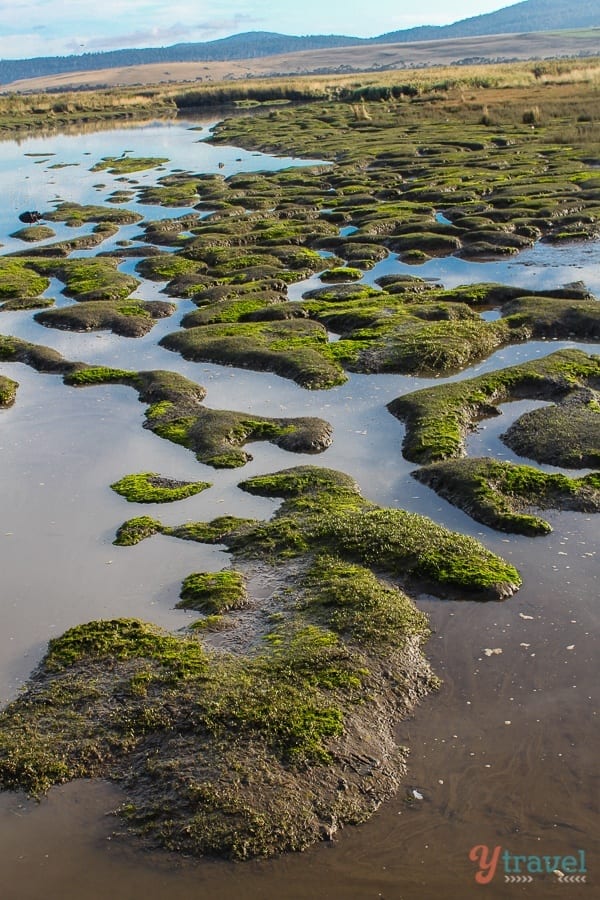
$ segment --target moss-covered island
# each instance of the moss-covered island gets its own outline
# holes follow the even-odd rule
[[[541,463],[548,463],[574,469],[583,468],[600,468],[600,391],[589,388],[569,392],[553,405],[530,411],[519,418],[501,437],[505,444],[522,456],[528,457]],[[600,388],[600,378],[594,381],[596,388]]]
[[[167,503],[187,498],[205,490],[211,485],[206,482],[194,482],[180,481],[162,476],[152,472],[144,472],[125,476],[111,485],[112,489],[130,502],[145,503]]]
[[[18,383],[0,374],[0,408],[5,408],[11,406],[15,401],[18,385]]]
[[[434,463],[413,472],[415,478],[433,489],[440,495],[465,511],[478,521],[502,531],[533,535],[548,534],[552,529],[548,522],[532,512],[532,508],[568,509],[585,512],[600,512],[600,472],[574,479],[562,474],[548,474],[530,466],[513,464],[488,458],[470,458]]]
[[[227,518],[168,529],[154,519],[138,520],[139,539],[159,531],[189,540],[224,544],[234,556],[236,570],[193,574],[183,582],[181,605],[205,613],[206,628],[192,628],[188,636],[174,636],[132,618],[92,622],[75,627],[49,643],[48,652],[23,693],[3,711],[0,721],[0,784],[39,795],[51,786],[77,777],[101,776],[118,782],[127,794],[120,815],[147,843],[193,854],[213,854],[244,858],[303,848],[348,824],[362,822],[397,789],[405,770],[406,750],[394,741],[394,725],[437,683],[420,650],[428,631],[425,617],[397,584],[426,584],[431,591],[478,598],[504,597],[516,590],[521,580],[514,568],[470,538],[452,533],[421,516],[377,506],[363,499],[350,477],[327,469],[301,467],[244,481],[245,491],[283,498],[282,506],[268,523]],[[226,610],[225,631],[213,629]],[[221,643],[218,650],[210,643],[213,633]]]
[[[501,436],[505,443],[523,456],[557,466],[580,468],[599,465],[600,458],[598,389],[600,385],[600,358],[574,350],[563,350],[544,358],[473,378],[406,394],[388,405],[391,413],[407,423],[403,451],[406,458],[426,464],[412,475],[477,520],[499,530],[532,535],[548,534],[552,527],[534,511],[549,508],[600,512],[600,472],[575,479],[559,473],[549,474],[527,465],[517,465],[492,459],[464,459],[466,437],[482,418],[500,415],[499,405],[508,401],[525,398],[551,400],[554,404],[524,414]]]
[[[600,357],[586,354],[578,350],[562,350],[543,358],[461,381],[449,383],[406,394],[387,404],[392,414],[406,423],[406,433],[402,449],[405,457],[413,462],[426,463],[459,457],[464,454],[464,439],[482,418],[499,415],[498,405],[508,401],[525,398],[562,401],[585,388],[597,390],[600,386]],[[546,460],[560,464],[560,449],[555,445],[556,456]]]
[[[119,383],[129,385],[138,391],[140,400],[149,404],[144,426],[159,436],[186,447],[194,452],[199,461],[217,468],[233,468],[242,466],[253,457],[243,448],[247,442],[266,440],[290,452],[305,453],[320,453],[328,447],[332,440],[332,430],[328,422],[317,417],[284,418],[270,418],[232,411],[211,409],[201,404],[206,392],[203,387],[179,375],[166,371],[131,372],[101,367],[87,367],[78,369],[65,377],[66,383],[76,386],[84,386],[106,383]]]
[[[91,167],[90,171],[94,172],[107,170],[109,174],[120,175],[127,174],[159,167],[170,161],[165,157],[135,157],[124,153],[118,157],[109,156],[103,158]]]
[[[69,331],[82,332],[101,330],[109,330],[116,334],[127,337],[140,337],[148,333],[158,320],[170,316],[175,310],[175,305],[164,301],[152,301],[130,300],[110,302],[95,300],[87,302],[81,302],[69,307],[44,310],[35,315],[36,321],[45,326]]]

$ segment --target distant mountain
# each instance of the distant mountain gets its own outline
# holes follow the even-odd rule
[[[79,71],[91,71],[111,68],[159,63],[214,61],[223,61],[239,59],[249,59],[305,50],[325,49],[365,43],[364,39],[349,36],[319,35],[300,37],[267,32],[248,32],[204,43],[182,43],[166,47],[118,50],[60,57],[41,57],[18,60],[0,60],[0,83],[8,83],[21,79],[41,77]]]
[[[376,43],[399,43],[485,35],[561,30],[600,26],[600,0],[525,0],[494,12],[465,19],[446,26],[426,26],[391,32],[372,39]]]
[[[507,33],[515,33],[583,28],[600,26],[600,0],[525,0],[488,14],[468,18],[447,26],[426,26],[387,33],[371,39],[340,35],[312,35],[299,37],[267,32],[249,32],[205,43],[182,43],[167,47],[120,50],[59,57],[41,57],[17,60],[0,60],[0,83],[7,84],[17,80],[50,76],[65,73],[158,63],[220,61],[264,57],[301,51],[386,43],[400,43]]]

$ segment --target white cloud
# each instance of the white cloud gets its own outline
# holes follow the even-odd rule
[[[57,55],[107,50],[126,47],[163,46],[179,42],[203,41],[256,27],[261,20],[247,12],[253,5],[247,0],[222,0],[216,13],[213,3],[204,2],[176,2],[169,4],[155,0],[103,0],[99,3],[88,0],[18,0],[12,4],[0,1],[0,58],[16,58]]]

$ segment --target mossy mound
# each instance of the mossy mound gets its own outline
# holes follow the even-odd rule
[[[74,306],[48,310],[38,313],[34,318],[41,324],[48,327],[72,331],[83,332],[101,330],[109,330],[116,334],[127,337],[139,337],[148,333],[154,325],[156,320],[170,316],[175,310],[175,305],[159,301],[146,302],[135,300],[130,301],[113,303],[100,301],[78,303]]]
[[[325,282],[329,282],[333,283],[340,282],[349,282],[361,280],[364,274],[360,269],[356,268],[341,266],[327,269],[320,274],[320,279]]]
[[[11,237],[31,243],[49,239],[55,236],[55,231],[50,227],[46,225],[34,225],[20,229],[12,234]]]
[[[158,185],[146,186],[140,189],[138,196],[138,203],[146,205],[157,205],[169,207],[194,207],[198,202],[200,198],[197,179],[184,176],[179,177],[171,176],[167,185],[167,178],[160,179]]]
[[[448,255],[459,250],[462,245],[459,237],[451,234],[438,234],[426,231],[409,233],[399,236],[388,238],[387,245],[391,251],[401,254],[417,251],[430,255]]]
[[[44,213],[44,219],[57,222],[64,222],[67,226],[78,227],[87,223],[109,223],[115,225],[135,224],[143,218],[140,214],[121,208],[117,209],[99,205],[82,205],[70,202],[59,203],[55,210]]]
[[[274,318],[279,318],[278,313],[271,308],[275,306],[288,306],[283,295],[274,291],[265,291],[263,292],[249,292],[232,300],[224,299],[214,303],[205,303],[200,309],[184,316],[181,322],[182,327],[187,328],[214,324],[266,320],[270,319],[270,309]]]
[[[319,324],[306,321],[289,321],[272,323],[249,323],[229,325],[210,325],[166,335],[160,342],[162,346],[181,353],[186,359],[223,364],[272,372],[291,379],[308,389],[322,389],[343,383],[346,379],[343,370],[335,361],[329,350],[326,330]]]
[[[129,385],[137,390],[141,401],[150,404],[146,412],[145,427],[161,437],[186,447],[195,453],[199,461],[217,468],[233,468],[245,465],[253,456],[243,448],[247,442],[266,440],[290,452],[303,453],[319,453],[326,449],[332,441],[331,427],[326,421],[315,417],[283,418],[252,417],[245,413],[207,408],[201,404],[206,392],[203,387],[175,373],[158,371],[136,372],[99,367],[85,367],[81,364],[65,378],[66,383],[77,386],[84,386],[106,383],[119,383]]]
[[[90,168],[90,171],[94,172],[107,170],[110,174],[120,175],[156,168],[169,162],[168,158],[156,157],[135,157],[124,154],[119,157],[104,157]]]
[[[207,270],[207,266],[203,263],[194,261],[172,253],[166,253],[159,256],[154,256],[142,259],[136,266],[136,271],[145,278],[155,281],[170,281],[179,276]]]
[[[596,300],[579,300],[575,301],[555,298],[554,297],[521,297],[505,304],[502,309],[503,316],[510,317],[511,323],[521,323],[529,327],[536,338],[558,338],[573,337],[584,340],[600,340],[600,303]]]
[[[543,358],[463,381],[438,386],[407,394],[388,404],[388,411],[406,423],[407,430],[403,445],[403,455],[413,462],[428,463],[460,456],[464,453],[464,438],[481,418],[500,414],[497,405],[512,399],[559,399],[585,386],[597,386],[600,382],[600,358],[575,350],[562,350]]]
[[[140,283],[137,279],[117,270],[118,260],[107,257],[103,258],[90,258],[56,259],[40,257],[26,260],[25,265],[44,277],[54,276],[65,284],[64,294],[80,302],[125,300],[136,288]]]
[[[281,418],[252,417],[242,413],[220,410],[214,410],[204,407],[191,411],[175,405],[167,406],[158,404],[148,409],[146,426],[159,436],[185,446],[194,451],[199,461],[217,468],[233,468],[245,465],[253,456],[243,447],[247,442],[266,440],[288,451],[303,453],[320,453],[330,445],[332,438],[330,425],[321,419],[311,417],[291,419]]]
[[[209,854],[242,859],[304,848],[348,823],[362,822],[397,788],[404,769],[405,752],[394,744],[391,723],[401,717],[434,682],[417,648],[424,629],[408,625],[385,664],[345,643],[332,631],[303,619],[273,631],[258,652],[249,657],[210,654],[196,637],[174,637],[136,620],[122,619],[80,625],[53,641],[30,687],[1,717],[0,778],[4,787],[19,787],[38,795],[52,785],[82,776],[117,779],[128,797],[119,814],[150,843],[196,855]],[[369,704],[359,704],[362,693],[372,695]]]
[[[600,395],[595,391],[585,390],[574,392],[555,405],[534,410],[521,416],[501,437],[505,444],[520,455],[544,463],[571,468],[594,468],[600,466]]]
[[[6,257],[0,257],[0,302],[4,303],[20,299],[35,299],[49,287],[50,282],[48,278],[36,271],[24,260]]]
[[[351,562],[375,567],[393,577],[407,577],[435,582],[438,589],[457,589],[481,597],[510,595],[521,582],[515,569],[484,549],[477,541],[448,531],[425,517],[399,510],[381,508],[364,500],[351,478],[331,470],[308,467],[299,467],[271,475],[255,477],[239,485],[245,490],[264,496],[284,497],[284,503],[270,522],[225,541],[237,553],[268,553],[298,555],[311,550],[329,551]]]
[[[214,573],[194,573],[186,577],[183,583],[177,608],[192,609],[211,615],[218,615],[232,609],[238,609],[247,605],[248,599],[244,577],[241,573],[234,570],[225,570]]]
[[[199,220],[199,215],[192,213],[188,213],[177,218],[155,220],[144,223],[144,233],[137,238],[151,244],[155,244],[161,246],[183,246],[184,240],[183,235],[196,225]]]
[[[369,285],[363,284],[342,284],[329,287],[316,288],[303,294],[303,299],[308,300],[316,300],[324,302],[341,303],[348,301],[367,299],[371,297],[378,297],[381,292]]]
[[[488,458],[453,460],[431,464],[412,473],[415,478],[466,512],[477,521],[501,531],[530,535],[543,535],[553,530],[546,520],[528,511],[532,508],[568,509],[585,512],[600,512],[600,473],[573,480],[561,474],[548,474],[527,466],[521,466]]]
[[[109,222],[103,222],[94,226],[91,233],[85,234],[51,243],[46,243],[38,247],[30,247],[26,250],[17,251],[10,255],[16,257],[27,257],[30,261],[39,258],[43,260],[49,258],[65,258],[76,251],[91,249],[97,247],[109,238],[117,234],[119,227]]]
[[[0,375],[0,407],[5,408],[14,404],[18,387],[18,383],[4,376]]]
[[[112,489],[130,502],[145,503],[165,503],[172,502],[192,496],[205,490],[210,487],[210,483],[204,482],[193,482],[179,481],[161,476],[152,472],[145,472],[125,476],[111,485]]]

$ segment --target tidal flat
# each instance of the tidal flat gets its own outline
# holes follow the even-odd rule
[[[119,839],[186,853],[252,858],[335,839],[348,848],[372,834],[400,804],[399,836],[412,815],[443,830],[445,772],[422,788],[427,728],[443,729],[439,706],[446,691],[450,729],[470,731],[450,695],[473,682],[451,648],[456,619],[470,658],[488,659],[469,702],[491,723],[494,704],[482,714],[485,695],[530,642],[503,649],[484,634],[552,615],[566,595],[571,629],[586,621],[593,521],[565,511],[550,517],[560,547],[577,533],[577,572],[561,569],[552,537],[510,540],[480,527],[410,479],[417,455],[402,451],[403,427],[394,417],[407,394],[431,416],[436,392],[445,415],[452,411],[446,393],[461,395],[448,431],[460,452],[466,432],[508,400],[532,396],[585,407],[585,461],[597,435],[597,275],[585,252],[597,252],[594,168],[576,147],[560,160],[543,134],[513,125],[523,171],[511,169],[508,143],[494,139],[481,148],[480,124],[458,148],[423,132],[415,151],[389,152],[403,128],[389,110],[334,104],[264,113],[222,125],[218,137],[249,148],[187,145],[186,152],[208,152],[209,163],[178,160],[158,126],[155,152],[168,154],[173,172],[138,170],[119,230],[69,256],[21,253],[16,238],[5,240],[2,363],[3,419],[26,445],[45,422],[36,398],[49,390],[58,403],[47,441],[63,447],[71,466],[48,470],[57,500],[80,473],[66,513],[56,513],[28,478],[18,482],[48,530],[34,528],[23,510],[6,518],[6,530],[28,547],[38,531],[40,560],[57,538],[67,561],[85,543],[85,560],[57,581],[79,604],[52,599],[49,619],[30,628],[37,575],[25,576],[18,553],[6,571],[16,597],[22,597],[20,647],[35,656],[31,664],[9,654],[8,670],[22,680],[40,662],[22,694],[8,676],[0,768],[4,785],[36,794],[76,777],[108,777],[121,787],[121,820],[139,836]],[[10,300],[46,299],[51,284],[57,310],[172,302],[153,329],[125,338],[100,313],[89,329],[55,327]],[[154,514],[145,500],[122,548],[111,546],[127,505],[108,490],[127,471],[168,472],[168,483],[205,481],[206,488]],[[282,129],[302,156],[314,151],[313,130],[327,114],[351,149],[278,172],[278,158],[253,156]],[[530,245],[547,277],[566,240],[578,240],[551,281],[533,289],[520,255]],[[518,481],[526,506],[544,505],[530,459],[503,484],[510,495]],[[522,692],[543,677],[554,642],[547,628],[541,660],[517,667]],[[73,183],[66,168],[60,192],[75,206],[91,210],[91,174]],[[315,283],[334,257],[360,273],[345,284]],[[68,224],[59,200],[52,230],[93,230],[101,219],[96,211]],[[461,285],[446,283],[442,272],[449,255],[478,274]],[[122,158],[115,133],[98,137],[97,159]],[[268,870],[251,870],[257,892],[281,878],[276,860]],[[23,457],[45,487],[47,461],[31,446]],[[475,174],[466,189],[463,173],[439,186],[457,156]],[[297,421],[315,423],[304,444],[287,445]],[[167,193],[185,180],[194,184],[188,208]],[[330,864],[314,849],[308,859],[314,879]],[[207,867],[205,877],[235,884],[230,872]],[[493,827],[484,814],[464,819],[471,829]],[[489,181],[509,169],[513,193]],[[117,138],[148,150],[148,133]],[[506,602],[472,606],[478,590]],[[523,741],[533,696],[520,704]],[[68,421],[91,430],[75,440]],[[410,791],[438,798],[431,809]],[[117,187],[105,171],[107,197]],[[179,138],[199,133],[173,126]],[[422,728],[416,747],[407,732]],[[384,884],[372,869],[369,884]]]

